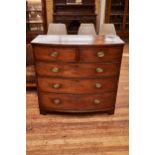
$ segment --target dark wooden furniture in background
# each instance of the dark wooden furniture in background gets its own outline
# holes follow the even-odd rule
[[[71,34],[77,34],[78,29],[81,23],[93,23],[96,27],[96,22],[95,5],[95,0],[83,0],[79,1],[73,0],[53,0],[53,11],[54,9],[53,18],[55,23],[65,23],[67,28],[68,33]]]
[[[45,34],[47,33],[47,29],[46,12],[46,0],[41,0],[35,1],[31,0],[26,0],[26,87],[29,88],[36,87],[35,80],[34,62],[33,57],[32,48],[30,42],[39,34]]]
[[[116,97],[121,63],[123,49],[124,43],[119,37],[115,36],[92,36],[70,35],[62,36],[56,35],[54,36],[42,35],[35,38],[32,42],[33,50],[35,58],[35,66],[37,78],[36,77],[37,82],[39,102],[40,112],[42,114],[46,114],[46,112],[56,111],[69,112],[91,112],[104,111],[110,114],[114,113]]]
[[[115,27],[118,35],[123,38],[126,37],[128,38],[129,34],[129,1],[127,0],[107,0],[106,3],[106,7],[105,22],[107,23],[111,23],[115,24]]]
[[[36,82],[35,77],[36,79],[34,65],[34,60],[33,55],[32,48],[31,44],[26,44],[26,88],[36,88]]]
[[[30,43],[32,39],[33,40],[38,34],[45,34],[47,32],[47,28],[46,13],[46,0],[31,1],[27,0],[26,1],[26,43]]]

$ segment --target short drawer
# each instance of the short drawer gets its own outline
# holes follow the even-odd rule
[[[90,64],[82,63],[69,63],[71,64],[63,63],[53,63],[37,62],[36,65],[36,70],[38,74],[38,75],[45,76],[59,77],[63,77],[86,78],[84,77],[88,78],[92,77],[92,78],[108,76],[115,76],[119,75],[120,65],[120,63],[110,63],[106,64],[100,63],[88,63]]]
[[[37,60],[53,61],[58,61],[73,62],[75,61],[76,53],[76,48],[69,48],[65,47],[61,48],[57,47],[57,48],[45,46],[37,46],[33,48],[34,53],[36,61]]]
[[[89,47],[81,47],[80,50],[80,61],[89,62],[120,62],[122,57],[122,47],[117,47],[113,46],[115,47],[100,47],[102,48],[96,47],[87,48]]]
[[[101,93],[109,91],[116,91],[117,89],[117,87],[118,77],[111,77],[100,79],[75,79],[77,80],[69,79],[62,79],[54,78],[38,77],[38,84],[40,91],[47,92],[63,93],[80,94],[88,93],[90,94],[97,93]]]
[[[40,93],[40,101],[41,105],[44,109],[49,111],[56,110],[61,110],[71,111],[75,112],[73,111],[79,112],[77,111],[83,112],[90,111],[88,110],[96,111],[94,110],[100,111],[114,107],[116,97],[116,93],[115,92],[111,92],[109,93],[105,93],[101,95],[76,95],[66,94],[44,93]]]

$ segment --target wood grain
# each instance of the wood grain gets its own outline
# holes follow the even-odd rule
[[[76,48],[58,48],[58,46],[55,50],[55,48],[45,47],[40,46],[36,46],[33,48],[34,52],[34,53],[36,60],[52,61],[69,61],[74,62],[76,58]],[[58,53],[58,55],[54,57],[50,55],[55,52],[56,52]]]
[[[118,36],[112,35],[97,36],[89,35],[38,35],[32,42],[33,50],[35,58],[35,63],[37,82],[40,113],[45,114],[53,109],[52,108],[48,109],[43,108],[44,101],[45,102],[51,103],[47,98],[41,101],[40,99],[42,94],[41,92],[48,93],[71,94],[87,94],[91,95],[96,94],[103,94],[107,92],[115,92],[113,103],[105,106],[102,110],[106,111],[110,114],[114,114],[116,95],[118,86],[118,82],[120,70],[120,66],[122,58],[124,43]],[[64,63],[63,56],[61,60],[54,59],[62,55],[60,54],[64,54],[64,59],[69,58],[68,63],[66,63],[65,71],[58,77],[52,74],[49,75],[50,72],[54,73],[58,73],[62,68],[60,68]],[[76,104],[68,104],[64,103],[70,108],[63,111],[62,107],[60,107],[59,111],[65,112],[73,110],[74,111]],[[96,67],[96,64],[101,66],[101,61],[104,65],[106,71],[107,70],[106,74],[101,74],[97,76],[91,76],[94,75],[94,71],[98,73],[103,73],[103,68]],[[89,112],[93,110],[89,104],[86,104],[83,110],[87,113],[86,108]],[[47,57],[52,57],[55,61],[60,67],[54,67],[53,64],[53,60]],[[71,63],[70,54],[76,57],[75,58],[74,62]],[[60,103],[60,99],[56,99],[52,102],[58,104]],[[100,105],[101,101],[98,99],[95,99],[94,102]],[[111,100],[113,97],[108,96],[110,97],[105,99],[106,104],[107,100]],[[94,107],[94,112],[99,111],[98,107]],[[37,67],[37,64],[41,64],[42,67]],[[118,65],[114,67],[114,63],[118,63]],[[81,62],[85,63],[83,67]],[[91,105],[92,101],[89,100]],[[48,63],[48,66],[44,65]],[[50,60],[52,63],[49,63]]]
[[[41,93],[40,98],[43,108],[44,109],[48,111],[58,110],[62,111],[64,110],[74,112],[74,111],[77,112],[94,111],[92,110],[101,111],[107,111],[105,110],[110,109],[115,105],[113,105],[115,102],[115,92],[109,92],[111,93],[106,93],[99,95],[73,95],[69,94],[69,95],[64,94],[46,93]],[[101,103],[97,103],[99,104],[94,103],[94,100],[99,100],[100,102]],[[55,104],[54,100],[58,100],[60,102],[56,104]]]
[[[86,93],[91,94],[96,93],[100,94],[104,92],[112,91],[116,91],[117,89],[117,85],[118,77],[108,77],[101,79],[66,79],[50,78],[50,79],[46,77],[38,77],[38,86],[40,91],[50,93],[62,93],[79,94],[84,94]],[[60,85],[60,88],[54,88],[54,84],[55,85],[58,84]],[[101,88],[96,88],[96,84],[100,84],[101,86]]]
[[[128,155],[128,87],[128,58],[127,54],[128,52],[128,48],[125,48],[122,65],[121,68],[121,73],[116,103],[116,109],[114,115],[107,115],[102,113],[79,115],[74,114],[70,115],[56,114],[40,115],[38,104],[37,93],[35,92],[27,92],[27,155]]]
[[[106,63],[115,62],[120,62],[122,57],[123,45],[121,48],[120,46],[116,46],[112,45],[111,47],[106,47],[102,46],[98,47],[92,47],[88,48],[86,47],[82,47],[79,49],[80,53],[80,61],[83,62],[108,62]],[[104,56],[102,57],[98,57],[97,54],[99,52],[103,52],[104,54]]]
[[[120,63],[106,63],[108,64],[102,63],[69,63],[71,64],[65,63],[57,63],[37,62],[36,65],[36,71],[38,75],[43,76],[55,77],[59,77],[82,78],[91,78],[89,77],[96,78],[101,78],[105,76],[115,76],[119,75],[120,67]],[[101,72],[96,72],[97,68],[104,70]],[[58,70],[58,72],[54,72],[53,69],[54,69],[57,68]]]

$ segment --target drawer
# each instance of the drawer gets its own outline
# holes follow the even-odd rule
[[[90,48],[86,47],[80,48],[80,61],[89,62],[120,62],[122,57],[122,47],[117,47],[113,46],[115,47],[100,47],[102,48],[96,47],[92,47]]]
[[[75,61],[76,53],[76,48],[69,48],[65,47],[61,48],[58,47],[58,48],[43,46],[37,46],[33,48],[34,52],[36,61],[37,60],[53,61],[60,61],[73,62]]]
[[[100,79],[75,79],[77,80],[69,79],[62,79],[54,78],[38,77],[38,85],[40,89],[40,91],[47,92],[64,93],[79,94],[83,94],[87,93],[91,94],[96,93],[101,93],[109,91],[115,91],[117,90],[117,86],[118,78],[116,77],[111,77]]]
[[[105,93],[101,95],[74,95],[68,94],[70,95],[65,94],[61,94],[49,93],[48,94],[44,93],[40,93],[40,101],[43,108],[44,109],[50,111],[55,110],[59,110],[73,111],[79,111],[83,112],[91,110],[93,111],[97,110],[100,111],[105,109],[109,109],[113,107],[114,107],[115,102],[116,94],[115,92],[111,92],[109,93]]]
[[[69,63],[71,64],[63,63],[53,63],[37,62],[36,65],[36,70],[38,75],[44,76],[61,77],[68,77],[79,78],[92,77],[92,78],[108,76],[115,76],[119,75],[120,65],[120,63],[110,63],[106,64],[100,63],[94,63],[90,64],[82,63],[81,64],[75,63]]]

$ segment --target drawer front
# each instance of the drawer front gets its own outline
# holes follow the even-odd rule
[[[108,109],[114,107],[114,106],[116,95],[115,91],[110,93],[105,93],[101,95],[75,95],[59,94],[51,93],[45,94],[47,93],[42,93],[40,94],[40,98],[41,104],[44,109],[51,110],[62,110],[81,111],[94,110],[92,111],[99,110]]]
[[[90,78],[93,77],[93,78],[97,77],[112,76],[117,76],[119,73],[120,68],[120,64],[118,63],[103,64],[103,63],[88,64],[80,63],[82,64],[74,63],[70,64],[64,63],[49,63],[39,62],[37,63],[36,64],[36,70],[38,74],[39,75],[44,76],[61,77],[67,77],[82,78],[86,77]]]
[[[82,47],[84,48],[80,48],[80,61],[89,62],[120,62],[122,57],[122,47],[104,47],[100,48],[96,47],[86,48],[88,47]]]
[[[91,93],[89,94],[97,93],[101,93],[109,91],[115,91],[117,90],[117,86],[118,78],[116,77],[111,77],[100,79],[80,79],[74,80],[53,78],[39,77],[38,78],[38,85],[40,89],[40,91],[47,92],[63,93],[80,94]]]
[[[61,48],[47,47],[37,46],[33,48],[36,60],[54,61],[59,61],[74,62],[76,57],[76,48],[69,48],[65,47]]]

